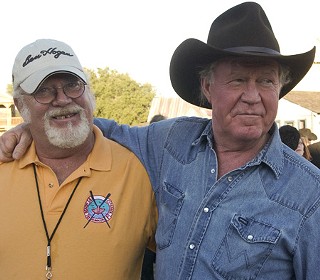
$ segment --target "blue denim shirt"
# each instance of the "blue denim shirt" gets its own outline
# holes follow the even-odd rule
[[[131,149],[140,159],[148,171],[156,196],[159,213],[158,229],[156,234],[157,248],[156,273],[157,279],[171,280],[180,279],[209,279],[248,280],[258,279],[269,280],[306,279],[313,280],[320,279],[320,172],[317,168],[282,143],[275,124],[270,140],[255,158],[240,168],[232,171],[218,179],[217,174],[217,160],[213,145],[212,125],[210,120],[195,118],[178,118],[155,123],[146,127],[137,127],[119,126],[111,121],[96,119],[94,123],[101,128],[105,135]]]

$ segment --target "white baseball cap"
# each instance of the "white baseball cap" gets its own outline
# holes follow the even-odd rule
[[[32,94],[45,79],[55,73],[67,73],[75,75],[80,78],[83,82],[87,84],[87,79],[83,69],[76,55],[70,46],[60,41],[49,39],[40,39],[22,48],[16,56],[12,71],[12,78],[14,91],[19,86],[27,93]]]

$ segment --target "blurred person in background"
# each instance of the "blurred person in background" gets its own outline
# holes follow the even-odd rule
[[[279,128],[279,132],[282,142],[295,151],[300,155],[304,157],[308,160],[310,161],[311,160],[311,156],[308,148],[305,142],[305,141],[304,137],[301,137],[299,131],[294,127],[290,125],[285,125]]]
[[[150,124],[156,122],[167,119],[164,115],[160,114],[157,114],[153,116],[150,121]]]
[[[310,145],[312,142],[313,141],[317,140],[317,135],[312,132],[309,128],[301,128],[303,129],[299,129],[299,132],[301,136],[305,138],[306,145]]]

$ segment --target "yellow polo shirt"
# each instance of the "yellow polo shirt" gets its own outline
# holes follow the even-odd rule
[[[94,147],[86,161],[59,186],[57,178],[51,169],[38,161],[33,143],[21,160],[0,164],[0,279],[12,280],[31,279],[45,279],[47,259],[46,255],[47,241],[40,210],[32,162],[36,164],[36,168],[42,205],[49,235],[51,234],[79,178],[83,177],[51,242],[52,272],[52,280],[111,279],[116,280],[139,279],[145,246],[154,247],[154,237],[157,219],[157,214],[154,195],[145,169],[132,152],[112,141],[104,138],[99,130],[94,126],[94,131],[96,138]],[[111,195],[106,199],[107,194]]]

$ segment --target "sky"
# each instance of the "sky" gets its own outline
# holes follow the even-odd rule
[[[121,73],[127,73],[133,79],[142,84],[149,83],[153,86],[158,95],[167,96],[175,95],[169,79],[169,65],[172,54],[178,45],[188,38],[195,38],[205,42],[212,22],[219,15],[233,6],[243,2],[238,0],[93,0],[89,1],[79,0],[3,0],[0,5],[0,24],[1,36],[0,51],[1,55],[0,72],[0,93],[6,92],[7,85],[11,83],[11,70],[16,55],[22,47],[40,38],[50,38],[63,41],[70,45],[74,50],[83,66],[92,70],[108,67]],[[267,0],[256,0],[265,10],[281,48],[281,53],[285,55],[297,54],[308,51],[315,45],[319,45],[320,54],[320,18],[318,14],[317,0],[306,0],[302,1],[286,0],[271,1]]]

